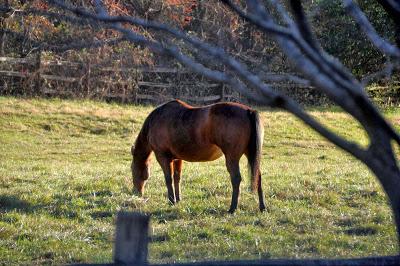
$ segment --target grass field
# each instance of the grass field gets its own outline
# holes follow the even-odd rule
[[[24,99],[0,97],[0,264],[57,264],[83,262],[111,262],[115,215],[118,210],[140,211],[151,214],[151,240],[149,258],[151,262],[174,262],[225,259],[352,257],[396,254],[397,245],[392,217],[386,198],[378,183],[365,166],[327,142],[288,113],[268,110],[262,111],[265,128],[262,168],[264,189],[268,211],[259,214],[255,195],[249,192],[245,160],[240,161],[244,178],[238,212],[233,215],[227,215],[231,194],[231,187],[223,159],[208,163],[184,163],[182,183],[183,201],[176,206],[171,206],[167,203],[165,187],[160,167],[153,159],[150,178],[146,188],[147,201],[133,196],[130,172],[130,147],[151,107],[111,104],[83,101]],[[310,111],[316,117],[344,136],[353,139],[363,145],[367,145],[365,136],[358,125],[342,112],[332,109],[319,109]],[[386,110],[386,116],[396,124],[400,121],[400,109]]]

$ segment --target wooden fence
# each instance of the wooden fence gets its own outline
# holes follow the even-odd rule
[[[103,100],[113,100],[136,103],[141,102],[149,102],[157,104],[173,98],[178,98],[191,103],[200,104],[222,101],[233,101],[248,102],[248,100],[235,91],[223,84],[212,81],[185,69],[162,67],[148,67],[138,66],[134,67],[108,66],[96,64],[89,61],[83,62],[74,62],[59,60],[47,60],[42,58],[41,53],[37,53],[36,57],[22,58],[0,57],[0,94],[35,95],[45,96],[97,98]],[[281,78],[282,74],[276,73],[266,73],[267,78],[272,79],[267,81],[275,88],[285,92],[299,101],[306,104],[317,104],[326,103],[327,99],[319,92],[308,85],[294,84],[289,82],[275,81]]]
[[[149,233],[149,225],[150,217],[140,213],[135,213],[121,212],[117,214],[115,240],[113,255],[113,263],[97,264],[95,265],[133,265],[142,266],[146,265],[163,266],[215,266],[219,265],[226,266],[240,266],[244,265],[257,266],[282,266],[286,265],[291,266],[299,266],[310,265],[319,266],[326,265],[341,266],[350,265],[354,266],[363,265],[400,265],[400,256],[391,256],[373,257],[346,259],[278,259],[256,260],[226,261],[208,261],[200,262],[153,264],[149,264],[147,259],[148,253]]]
[[[223,101],[237,101],[241,99],[240,95],[228,89],[222,84],[213,82],[193,73],[183,69],[162,67],[112,67],[93,65],[89,62],[81,63],[52,60],[43,60],[39,52],[36,57],[22,58],[0,57],[0,94],[9,94],[38,95],[46,96],[95,98],[109,100],[113,99],[124,102],[146,102],[159,103],[173,98],[177,98],[194,103],[201,103]]]
[[[185,69],[162,67],[148,67],[138,66],[134,67],[108,66],[87,61],[83,62],[74,62],[59,60],[44,60],[41,53],[37,53],[35,57],[23,58],[0,57],[0,94],[52,96],[70,98],[91,98],[103,100],[114,100],[122,102],[139,103],[149,103],[158,104],[174,98],[178,98],[193,104],[201,104],[222,101],[232,101],[249,102],[246,98],[223,84],[214,82]],[[311,105],[318,105],[330,103],[328,99],[319,91],[307,84],[297,84],[283,81],[280,73],[265,73],[266,80],[274,88],[283,92],[302,104]],[[390,86],[376,86],[367,90],[371,98],[381,105],[400,105],[400,82],[395,82]]]

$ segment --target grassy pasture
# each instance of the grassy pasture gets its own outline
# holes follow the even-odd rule
[[[0,264],[55,264],[85,262],[110,262],[112,258],[113,235],[115,214],[119,210],[135,210],[151,214],[151,227],[150,262],[174,262],[219,259],[226,259],[352,257],[395,254],[397,246],[392,216],[384,194],[378,183],[365,166],[330,144],[289,114],[280,111],[262,110],[265,134],[262,165],[263,183],[268,211],[259,214],[256,196],[248,191],[248,179],[245,159],[241,161],[243,180],[239,209],[235,215],[228,215],[231,187],[223,159],[208,163],[184,163],[182,183],[183,201],[176,206],[168,206],[161,168],[153,159],[145,200],[131,196],[130,147],[151,107],[110,104],[85,101],[0,98]],[[363,145],[367,145],[365,136],[358,125],[341,111],[330,108],[310,110],[313,115],[347,138],[351,138]],[[384,112],[395,125],[400,121],[400,108]]]

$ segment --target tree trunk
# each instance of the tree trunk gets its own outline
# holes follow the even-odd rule
[[[371,169],[380,182],[388,197],[394,216],[394,220],[397,232],[398,247],[400,250],[400,170],[397,164],[396,158],[390,141],[390,137],[383,132],[378,132],[379,136],[375,136],[371,141],[371,144],[368,151],[369,155],[367,161],[365,161],[366,165]]]
[[[383,171],[379,173],[374,171],[375,174],[378,178],[389,199],[390,204],[394,215],[394,220],[396,227],[397,233],[397,237],[399,248],[400,250],[400,195],[399,191],[400,185],[400,171],[397,169],[392,169],[392,171]]]
[[[5,31],[2,30],[0,33],[0,56],[4,56],[5,54],[5,53],[4,49],[6,40],[6,35]],[[5,18],[8,16],[7,13],[3,13],[5,14],[0,14],[0,29],[5,29],[6,27],[6,23]],[[9,7],[9,1],[7,0],[5,0],[4,6],[7,8]]]
[[[2,30],[0,33],[0,56],[4,56],[5,54],[4,50],[6,35],[6,33]],[[5,22],[3,18],[0,18],[0,27],[1,29],[5,29]]]

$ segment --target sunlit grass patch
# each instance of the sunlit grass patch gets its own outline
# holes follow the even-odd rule
[[[227,214],[231,196],[231,186],[223,158],[207,163],[184,163],[182,182],[182,202],[173,207],[168,204],[162,171],[153,157],[150,178],[146,186],[145,198],[133,197],[130,169],[130,148],[144,120],[153,107],[111,104],[83,101],[24,99],[0,96],[0,261],[5,264],[60,264],[86,262],[111,262],[115,215],[119,210],[140,211],[151,215],[151,237],[149,258],[151,262],[162,262],[225,259],[340,257],[352,257],[393,254],[397,252],[395,231],[386,197],[375,178],[366,167],[322,138],[290,114],[280,111],[262,110],[265,129],[262,166],[262,175],[267,207],[265,214],[258,211],[257,197],[248,190],[249,185],[245,158],[241,162],[243,181],[238,212],[233,215]],[[342,112],[326,108],[310,110],[312,115],[340,134],[364,146],[369,144],[360,127]],[[400,121],[400,111],[392,108],[386,117],[393,121]]]

